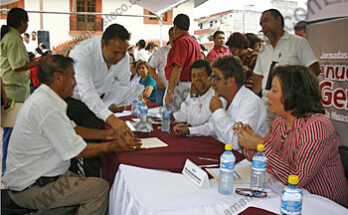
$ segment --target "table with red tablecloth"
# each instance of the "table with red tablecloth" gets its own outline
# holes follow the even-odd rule
[[[163,132],[157,129],[157,125],[154,125],[154,130],[150,133],[145,133],[135,132],[135,136],[140,138],[153,137],[157,137],[168,145],[168,147],[146,149],[142,149],[133,151],[117,153],[112,153],[102,156],[102,176],[112,184],[113,184],[115,176],[120,164],[123,164],[150,169],[164,170],[168,170],[175,173],[180,173],[184,166],[186,159],[189,159],[198,165],[209,164],[217,164],[217,161],[211,161],[201,160],[197,157],[204,157],[219,160],[220,155],[224,152],[224,144],[211,137],[187,137],[175,135],[172,131],[168,132]],[[273,214],[273,213],[257,208],[249,208],[242,214],[254,214],[255,210],[260,214]],[[236,162],[241,161],[245,157],[237,151],[233,151],[236,157]],[[121,118],[125,120],[131,120],[130,116]],[[156,106],[150,103],[150,107]]]

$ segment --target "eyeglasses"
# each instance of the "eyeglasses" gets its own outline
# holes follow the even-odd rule
[[[237,188],[235,191],[236,193],[240,195],[252,197],[261,198],[267,197],[267,192],[264,191],[254,190],[247,188]]]

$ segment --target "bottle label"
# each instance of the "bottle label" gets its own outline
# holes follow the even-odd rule
[[[265,170],[267,169],[266,164],[267,164],[267,160],[266,158],[264,159],[253,159],[252,164],[252,169],[255,170]]]
[[[146,109],[140,109],[140,113],[143,114],[147,114],[148,112],[148,110]]]
[[[163,112],[163,116],[162,114],[163,118],[170,118],[171,116],[171,112]]]
[[[227,172],[232,172],[234,170],[235,166],[235,162],[232,160],[227,160],[221,159],[220,164],[220,170]]]
[[[302,201],[296,201],[282,200],[281,203],[281,212],[285,214],[294,215],[299,215],[301,214],[302,206]]]

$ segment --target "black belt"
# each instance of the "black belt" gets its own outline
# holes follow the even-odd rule
[[[35,181],[36,182],[31,185],[30,185],[24,189],[20,191],[9,190],[14,193],[22,192],[33,187],[37,185],[40,187],[42,187],[52,182],[55,182],[59,177],[60,176],[47,177],[43,177],[45,176],[41,177]]]

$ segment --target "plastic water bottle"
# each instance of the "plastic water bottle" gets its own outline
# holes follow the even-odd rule
[[[148,121],[148,108],[146,104],[146,101],[144,100],[143,99],[142,104],[140,108],[140,123],[147,123]]]
[[[254,156],[252,160],[252,168],[251,181],[250,188],[253,190],[263,191],[265,189],[266,183],[266,172],[267,168],[266,167],[267,159],[264,153],[263,154],[264,149],[264,145],[262,144],[258,144],[257,147],[257,152]],[[256,195],[259,193],[254,193],[252,194]]]
[[[302,210],[302,206],[303,194],[301,190],[297,185],[299,180],[298,176],[294,175],[290,175],[288,179],[288,186],[284,188],[281,198],[281,215],[300,215]]]
[[[218,189],[219,193],[226,195],[231,195],[233,192],[233,184],[234,176],[235,160],[236,160],[234,155],[232,152],[232,145],[226,144],[225,147],[225,152],[221,155],[220,160],[220,169],[219,180]]]
[[[137,117],[138,115],[138,109],[137,105],[138,103],[137,99],[134,99],[132,102],[131,110],[132,114],[133,117]]]
[[[136,108],[137,115],[136,115],[139,119],[140,117],[140,112],[142,105],[142,99],[138,99],[137,102],[138,100],[137,105],[137,110]]]
[[[169,109],[164,107],[162,113],[162,118],[161,131],[164,132],[168,132],[170,131],[170,127],[171,111]]]

